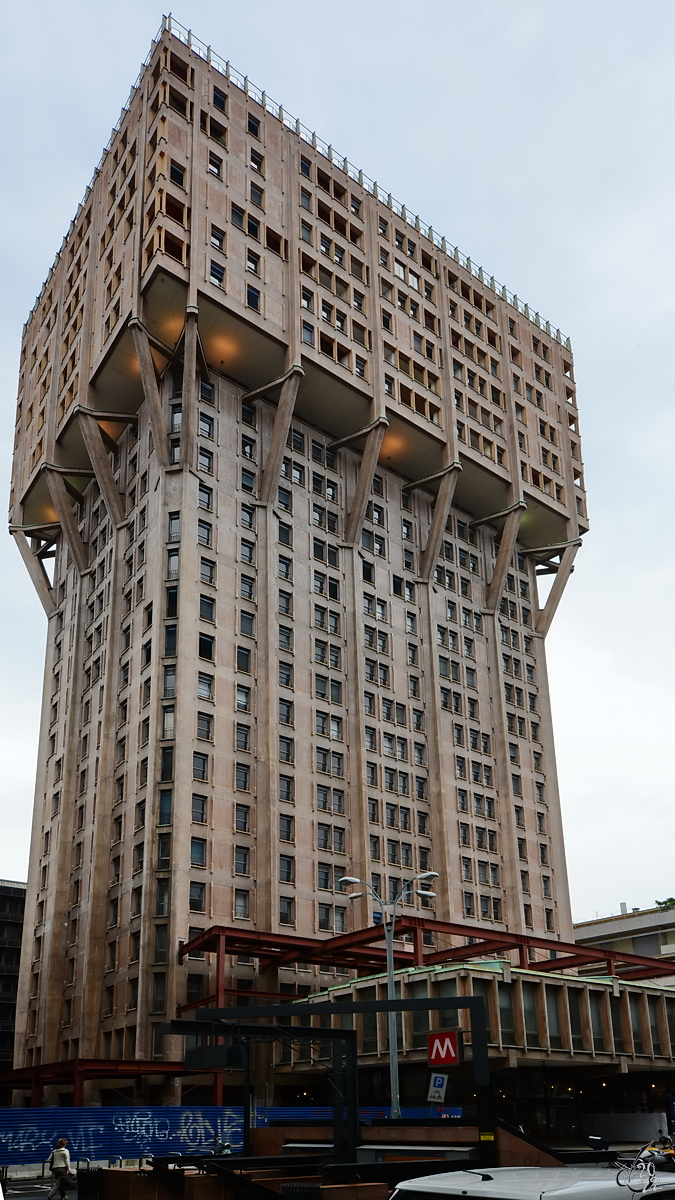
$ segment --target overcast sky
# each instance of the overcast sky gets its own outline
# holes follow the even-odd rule
[[[658,0],[472,0],[345,0],[327,7],[304,0],[235,4],[183,0],[173,15],[270,95],[570,337],[574,350],[591,526],[547,643],[574,919],[587,919],[675,894],[675,812],[673,804],[673,455],[675,416],[670,358],[675,321],[674,200],[675,4]],[[4,7],[0,60],[3,103],[0,208],[0,473],[7,496],[21,329],[161,22],[161,9],[147,0],[119,0],[114,4],[29,2]],[[12,541],[0,534],[0,876],[26,879],[46,621]]]

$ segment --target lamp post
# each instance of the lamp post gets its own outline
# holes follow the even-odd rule
[[[363,880],[353,877],[342,876],[340,884],[356,884],[365,887],[365,892],[351,893],[348,899],[353,900],[369,894],[380,909],[385,939],[387,968],[387,999],[396,1000],[394,968],[394,945],[396,910],[403,897],[409,895],[415,883],[437,878],[438,872],[425,872],[406,882],[392,899],[386,900],[381,897],[375,887]],[[391,1119],[397,1119],[401,1116],[400,1107],[396,1013],[392,1011],[387,1014],[388,1020],[391,1108]],[[416,889],[415,894],[422,897],[435,898],[435,892]]]

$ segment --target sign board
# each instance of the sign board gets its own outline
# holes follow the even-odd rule
[[[429,1102],[443,1102],[444,1100],[448,1079],[448,1075],[443,1073],[432,1073],[427,1098]]]
[[[443,1033],[428,1033],[428,1063],[430,1067],[457,1065],[459,1061],[457,1031],[451,1031]]]

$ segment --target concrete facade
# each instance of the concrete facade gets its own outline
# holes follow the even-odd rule
[[[621,904],[621,913],[574,924],[574,940],[582,945],[590,945],[651,956],[672,958],[675,954],[675,910],[655,907],[648,909],[633,908],[629,911],[626,904]]]
[[[369,900],[350,905],[337,884],[343,873],[378,880],[385,892],[426,869],[438,871],[435,902],[411,898],[440,917],[569,939],[572,931],[543,643],[588,525],[570,342],[174,24],[159,34],[23,333],[10,514],[11,529],[48,616],[49,628],[22,965],[15,1066],[79,1057],[151,1058],[163,1054],[157,1026],[182,1003],[211,991],[208,959],[176,965],[177,944],[216,922],[330,934],[371,922]],[[292,970],[260,985],[305,990],[331,982]],[[231,985],[256,986],[256,963],[232,960]],[[554,578],[545,603],[537,591],[541,574]],[[166,1038],[168,1059],[181,1051]]]
[[[26,888],[24,883],[0,879],[0,1062],[11,1065],[13,1057],[13,1052],[19,967],[23,928]]]
[[[508,960],[491,959],[396,972],[402,997],[482,996],[486,1007],[493,1094],[498,1115],[545,1141],[570,1144],[592,1133],[630,1142],[672,1124],[675,1056],[675,990],[662,982],[637,982],[558,971],[514,968]],[[437,1014],[403,1013],[399,1036],[402,1103],[413,1107],[423,1101],[428,1083],[426,1040],[429,1028],[458,1029],[464,1041],[466,1064],[451,1071],[449,1103],[462,1105],[466,1114],[472,1116],[473,1085],[468,1014],[441,1010]],[[366,1103],[387,1102],[387,1040],[384,1016],[357,1017],[361,1095]],[[310,1055],[299,1047],[291,1054],[276,1048],[277,1078],[286,1083],[289,1100],[320,1086],[325,1047],[316,1047]],[[367,999],[386,996],[386,979],[380,975],[336,984],[316,1000]]]

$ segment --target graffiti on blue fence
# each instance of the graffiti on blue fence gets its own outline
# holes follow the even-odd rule
[[[241,1107],[220,1108],[213,1106],[189,1108],[167,1106],[142,1108],[76,1108],[0,1109],[0,1165],[39,1163],[47,1159],[58,1138],[67,1137],[72,1160],[100,1161],[115,1156],[132,1159],[147,1154],[189,1154],[212,1150],[217,1141],[230,1142],[235,1152],[243,1146],[243,1111]]]
[[[45,1162],[59,1137],[67,1137],[72,1160],[104,1161],[109,1158],[135,1159],[145,1155],[192,1154],[212,1151],[217,1142],[229,1142],[235,1153],[243,1148],[243,1107],[237,1106],[222,1108],[214,1106],[198,1107],[165,1106],[160,1107],[0,1109],[0,1165],[15,1165]],[[252,1125],[259,1126],[304,1120],[322,1120],[331,1126],[333,1119],[333,1108],[326,1106],[291,1107],[260,1107],[252,1111]],[[405,1117],[445,1116],[457,1120],[462,1118],[462,1108],[427,1108],[402,1109]],[[389,1117],[390,1109],[386,1106],[365,1106],[358,1110],[363,1124]]]

